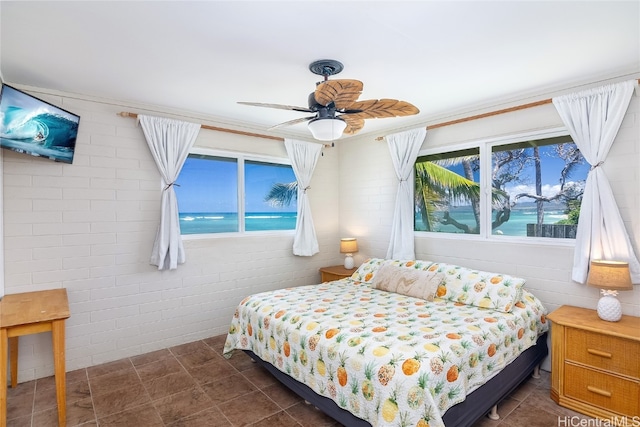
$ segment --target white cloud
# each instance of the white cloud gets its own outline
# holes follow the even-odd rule
[[[522,193],[529,194],[536,194],[535,185],[527,185],[521,184],[514,186],[506,188],[506,191],[513,200],[514,195],[515,196]],[[556,195],[560,190],[560,185],[558,184],[550,185],[552,184],[542,184],[542,196],[548,197]],[[525,198],[521,198],[520,200],[527,201],[532,201],[532,199]],[[573,184],[575,182],[568,182],[564,185],[567,186]]]

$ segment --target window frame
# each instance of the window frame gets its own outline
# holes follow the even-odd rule
[[[420,150],[417,159],[423,156],[475,148],[479,148],[480,164],[480,176],[479,181],[481,190],[480,197],[480,207],[481,217],[479,234],[454,233],[427,231],[414,231],[414,237],[422,237],[450,239],[460,239],[472,241],[482,241],[524,244],[542,244],[575,247],[576,239],[564,239],[545,237],[537,237],[494,235],[491,231],[492,215],[490,199],[491,193],[491,185],[492,151],[493,147],[506,145],[530,140],[534,140],[565,136],[570,136],[568,131],[564,126],[546,129],[538,130],[487,138],[464,142],[452,145],[444,145]],[[412,170],[412,178],[415,186],[415,166]]]
[[[290,235],[294,235],[296,229],[286,230],[265,230],[245,231],[245,161],[251,161],[291,166],[293,166],[289,158],[255,154],[201,147],[192,147],[188,154],[235,159],[237,162],[237,175],[238,231],[232,232],[211,233],[189,234],[180,234],[182,240],[199,240],[213,238],[245,237],[275,235],[282,236]]]

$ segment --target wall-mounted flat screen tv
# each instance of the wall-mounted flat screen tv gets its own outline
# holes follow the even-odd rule
[[[72,163],[74,155],[80,117],[76,115],[10,86],[3,84],[0,94],[0,147],[14,151],[66,163]]]

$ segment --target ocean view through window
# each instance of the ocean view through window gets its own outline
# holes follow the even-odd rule
[[[296,180],[291,166],[280,159],[252,159],[242,155],[219,155],[207,154],[204,150],[189,155],[177,180],[175,190],[177,194],[181,234],[185,235],[231,233],[259,231],[294,230],[297,216],[297,186],[293,185]],[[274,193],[274,188],[288,187],[288,193]]]
[[[575,238],[583,191],[589,167],[569,135],[557,133],[543,137],[504,139],[499,142],[487,142],[453,151],[445,151],[419,156],[415,165],[415,231],[426,231],[443,233],[478,234],[485,236],[519,236],[528,237]]]

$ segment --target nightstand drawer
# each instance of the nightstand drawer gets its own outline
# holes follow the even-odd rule
[[[344,275],[340,275],[329,272],[322,272],[321,275],[321,279],[323,283],[338,280],[345,278],[345,276]]]
[[[623,414],[640,414],[640,383],[613,376],[572,364],[566,362],[564,376],[564,395],[570,398],[576,399],[601,408]]]
[[[320,268],[321,280],[323,283],[342,279],[349,277],[356,271],[356,268],[348,269],[341,265],[325,267]]]
[[[640,342],[628,340],[627,339],[595,333],[588,331],[571,328],[567,328],[566,333],[566,360],[572,361],[635,378],[640,378]]]

